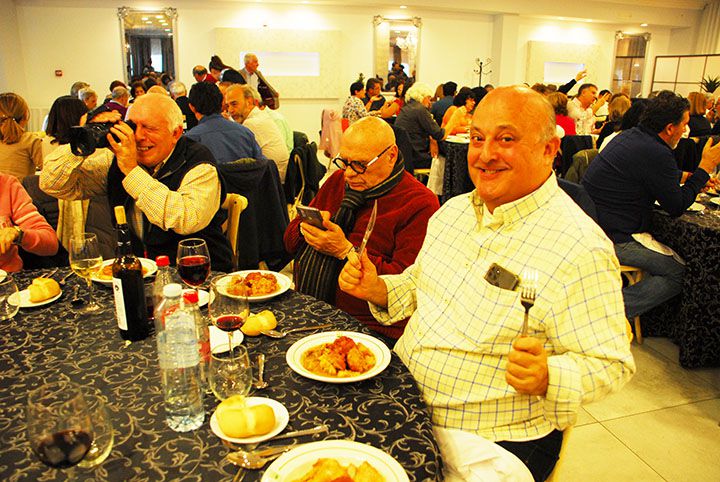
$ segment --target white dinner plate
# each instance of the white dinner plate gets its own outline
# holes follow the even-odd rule
[[[211,415],[210,422],[211,430],[219,437],[230,442],[238,444],[255,444],[272,438],[282,432],[289,422],[289,414],[286,408],[280,403],[272,399],[261,397],[247,397],[245,401],[248,406],[253,406],[263,404],[269,405],[273,410],[276,422],[272,430],[266,434],[252,437],[242,438],[236,438],[230,437],[224,434],[221,429],[215,412]]]
[[[213,325],[209,326],[209,334],[211,351],[215,351],[218,347],[217,353],[221,353],[228,350],[229,340],[227,333]],[[234,348],[241,344],[244,338],[243,333],[239,330],[232,331],[232,344]],[[222,351],[223,347],[225,351]]]
[[[290,347],[286,354],[286,360],[291,369],[300,375],[314,380],[337,384],[350,383],[365,380],[373,377],[380,373],[389,365],[391,358],[390,350],[383,342],[369,335],[353,332],[334,331],[336,332],[326,332],[310,335],[299,340]],[[376,357],[376,365],[368,371],[353,377],[330,377],[316,374],[304,368],[301,361],[302,355],[309,349],[322,344],[334,342],[340,336],[345,336],[352,339],[357,343],[363,343]]]
[[[267,301],[287,291],[291,286],[291,280],[286,276],[277,272],[266,270],[246,270],[229,273],[227,277],[235,275],[243,276],[244,277],[251,273],[255,273],[270,274],[274,275],[280,288],[276,291],[265,295],[253,296],[249,296],[248,299],[251,302]]]
[[[359,466],[364,462],[368,463],[383,476],[385,482],[408,482],[409,478],[402,466],[394,458],[373,446],[352,441],[342,440],[327,440],[323,441],[306,443],[282,455],[269,466],[264,473],[261,482],[287,482],[301,479],[311,470],[314,463],[321,458],[331,458],[336,460],[343,466],[353,465]]]
[[[697,202],[695,202],[687,208],[687,211],[692,212],[700,212],[704,211],[705,207],[704,205]]]
[[[21,308],[33,308],[42,306],[53,302],[59,298],[62,294],[62,289],[57,295],[46,300],[35,303],[30,301],[30,295],[29,288],[12,294],[8,299],[8,301],[10,304],[19,306]]]
[[[708,201],[716,205],[720,206],[720,197],[715,197],[713,198],[712,198]]]
[[[157,266],[154,260],[143,258],[139,258],[142,265],[146,270],[144,277],[148,277],[154,275],[157,270]],[[107,279],[99,278],[94,275],[91,279],[96,282],[102,284],[106,286],[112,286],[112,278]],[[100,270],[109,265],[112,265],[114,261],[114,257],[113,259],[104,260],[101,266]]]
[[[1,269],[0,270],[0,282],[4,280],[7,276],[7,272]]]
[[[201,308],[205,307],[208,304],[209,300],[209,294],[207,291],[203,290],[197,290],[198,294],[198,307]],[[184,288],[183,293],[193,291],[190,289],[185,289]]]

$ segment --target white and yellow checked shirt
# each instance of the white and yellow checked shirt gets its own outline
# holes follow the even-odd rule
[[[579,406],[621,388],[636,371],[626,332],[619,266],[612,245],[599,227],[558,187],[554,174],[538,190],[520,200],[496,208],[492,216],[483,206],[473,206],[471,194],[459,196],[446,203],[430,220],[426,239],[414,265],[401,274],[382,276],[388,287],[388,310],[371,305],[372,314],[383,324],[413,315],[395,349],[416,379],[436,425],[476,433],[490,440],[530,440],[542,437],[556,428],[563,429],[575,423]],[[520,335],[524,314],[518,292],[495,288],[483,278],[493,262],[519,275],[526,269],[538,270],[537,300],[530,312],[529,335],[541,339],[548,354],[549,386],[545,397],[518,394],[505,380],[507,357],[513,341]]]
[[[150,223],[167,231],[171,229],[182,235],[195,233],[208,225],[219,208],[221,195],[219,178],[216,168],[210,164],[201,164],[188,171],[177,191],[172,191],[140,166],[133,169],[122,181],[123,186],[134,201],[129,218],[137,235],[142,238],[142,213],[146,216]],[[114,155],[110,149],[99,149],[87,157],[74,156],[68,143],[57,148],[46,157],[40,177],[40,185],[43,191],[61,199],[87,199],[93,196],[107,194],[107,175]]]

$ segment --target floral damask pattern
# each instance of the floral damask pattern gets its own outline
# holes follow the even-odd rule
[[[67,481],[67,472],[46,468],[32,452],[26,438],[24,410],[28,389],[63,376],[98,390],[107,398],[115,430],[115,445],[107,460],[94,470],[75,469],[75,480],[92,481],[211,481],[230,480],[236,473],[235,467],[224,462],[224,455],[229,451],[209,429],[209,418],[218,403],[211,394],[205,396],[206,421],[200,429],[187,433],[175,433],[166,426],[154,337],[128,345],[120,338],[116,325],[111,290],[97,287],[96,294],[103,310],[91,316],[79,316],[70,305],[68,292],[78,281],[76,277],[66,285],[66,293],[56,302],[41,308],[20,311],[14,318],[1,324],[3,341],[0,351],[0,479],[6,481]],[[309,428],[320,423],[327,423],[332,431],[322,436],[305,437],[299,441],[342,438],[372,445],[388,453],[401,463],[412,481],[441,481],[441,462],[428,411],[408,370],[394,354],[388,368],[377,377],[358,383],[333,385],[306,379],[290,370],[285,359],[286,350],[306,333],[298,333],[282,339],[247,338],[245,342],[252,359],[262,351],[266,356],[266,379],[270,386],[258,395],[272,398],[284,404],[290,414],[289,430]],[[328,304],[290,290],[273,301],[252,305],[253,312],[269,309],[275,313],[281,328],[312,325],[330,321],[340,330],[368,332],[359,322]],[[25,288],[39,272],[24,272],[16,277],[20,289]],[[249,471],[244,480],[255,481],[263,477],[261,471]]]
[[[704,213],[686,213],[679,218],[673,219],[663,212],[656,211],[653,216],[653,236],[674,249],[687,262],[682,295],[641,316],[643,334],[670,337],[678,344],[680,351],[680,364],[686,368],[720,366],[720,299],[717,292],[720,285],[720,207],[707,202]]]

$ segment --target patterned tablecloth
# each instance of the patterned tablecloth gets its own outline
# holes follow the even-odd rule
[[[81,384],[94,387],[107,397],[115,429],[115,445],[108,459],[94,470],[76,469],[76,480],[101,481],[211,481],[230,480],[237,470],[223,460],[227,449],[209,428],[209,418],[218,403],[211,394],[205,397],[206,418],[202,428],[188,433],[175,433],[166,426],[154,337],[125,346],[117,330],[111,291],[97,285],[95,292],[103,310],[91,316],[80,316],[73,311],[68,291],[80,280],[72,276],[61,299],[45,307],[21,310],[12,320],[1,322],[3,342],[0,351],[0,481],[34,481],[67,480],[66,472],[45,467],[32,452],[26,438],[24,409],[28,390],[43,382],[66,376]],[[320,423],[328,424],[332,432],[321,436],[305,437],[300,441],[345,438],[372,445],[385,451],[401,463],[412,481],[441,480],[441,462],[427,410],[411,375],[394,353],[388,368],[378,376],[362,382],[336,385],[313,381],[296,374],[286,364],[285,353],[294,342],[308,334],[300,332],[277,340],[265,337],[247,338],[244,342],[253,360],[260,351],[266,354],[266,379],[271,386],[257,394],[282,402],[290,413],[289,430],[309,428]],[[290,291],[269,302],[252,305],[253,313],[266,308],[274,312],[281,328],[311,325],[331,321],[336,329],[367,332],[356,320],[327,304],[296,292]],[[19,288],[25,288],[39,272],[25,272],[17,276]],[[248,472],[244,481],[261,480],[261,470]]]
[[[467,160],[469,145],[468,143],[463,143],[443,141],[445,151],[446,159],[443,182],[443,193],[441,197],[441,202],[443,203],[452,197],[472,191],[474,187],[468,173]]]
[[[707,202],[705,211],[701,214],[688,212],[675,219],[660,211],[654,211],[652,235],[674,249],[687,262],[683,290],[681,296],[649,312],[641,317],[643,334],[671,337],[680,348],[679,361],[683,367],[692,368],[720,366],[720,260],[720,206]]]

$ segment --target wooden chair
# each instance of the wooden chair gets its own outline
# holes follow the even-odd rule
[[[644,273],[641,268],[627,265],[620,265],[621,275],[627,279],[629,285],[631,286],[637,283],[643,279]],[[641,329],[640,317],[637,316],[633,319],[635,331],[635,336],[639,345],[643,344]]]
[[[422,182],[424,177],[426,181],[429,177],[430,172],[430,168],[419,168],[413,170],[413,176],[418,180]]]
[[[238,263],[238,233],[239,229],[240,215],[247,206],[248,202],[247,198],[239,194],[233,193],[227,193],[225,201],[221,207],[228,211],[228,218],[226,222],[223,226],[226,236],[231,246],[233,257],[233,269],[237,269]]]
[[[565,453],[567,449],[568,443],[573,427],[571,426],[563,430],[563,439],[559,455],[558,460],[552,472],[546,480],[546,482],[557,482],[560,480],[558,476],[559,471],[563,462]]]

